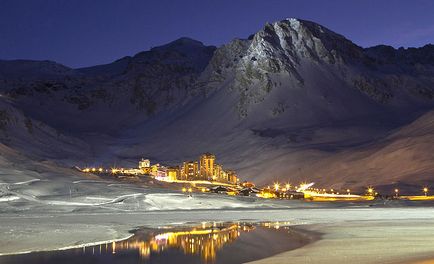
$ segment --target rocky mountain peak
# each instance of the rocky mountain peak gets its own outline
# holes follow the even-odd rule
[[[362,56],[362,49],[341,35],[330,30],[325,27],[313,22],[294,18],[289,18],[284,20],[278,21],[271,24],[267,23],[264,28],[254,35],[252,42],[252,50],[257,50],[260,57],[271,57],[275,54],[286,57],[295,64],[302,58],[308,58],[320,62],[334,63],[351,61],[351,60]]]
[[[186,64],[198,71],[202,71],[208,63],[216,48],[215,46],[205,46],[202,42],[189,38],[183,37],[164,45],[152,48],[148,51],[140,52],[133,57],[133,62],[140,64],[158,63],[171,64]]]
[[[190,38],[186,37],[182,37],[180,38],[175,40],[164,45],[156,47],[154,47],[150,50],[167,50],[171,49],[180,50],[190,50],[192,49],[205,47],[205,45],[201,42],[197,40]]]
[[[293,18],[289,18],[273,23],[267,23],[260,31],[246,39],[236,39],[220,48],[215,52],[210,64],[213,72],[212,81],[223,82],[233,78],[230,85],[231,89],[239,92],[240,98],[237,107],[238,112],[241,117],[246,117],[252,106],[264,101],[271,91],[284,86],[288,89],[290,81],[292,87],[302,87],[307,76],[303,76],[303,65],[335,65],[342,66],[360,62],[359,58],[365,56],[362,49],[344,37],[320,25],[313,22]],[[280,80],[286,78],[285,83]]]

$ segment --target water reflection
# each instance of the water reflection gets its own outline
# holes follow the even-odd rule
[[[60,251],[50,251],[0,257],[0,263],[12,264],[25,263],[61,263],[65,264],[74,263],[86,264],[91,263],[202,263],[242,263],[262,258],[301,246],[306,243],[302,237],[288,227],[289,222],[280,222],[252,224],[248,223],[206,223],[193,227],[166,227],[155,230],[143,229],[138,229],[131,238],[122,241]]]
[[[84,252],[92,251],[92,253],[98,252],[100,254],[105,254],[109,253],[114,254],[122,252],[134,250],[138,252],[140,258],[145,262],[151,255],[155,253],[159,254],[166,250],[175,249],[180,250],[186,255],[198,255],[204,263],[211,263],[215,262],[217,253],[220,250],[227,244],[234,242],[242,233],[253,231],[258,226],[268,228],[279,229],[281,225],[288,225],[288,222],[268,222],[264,223],[260,223],[256,225],[243,223],[204,223],[200,226],[188,229],[184,229],[179,231],[165,232],[147,232],[139,231],[132,237],[126,240],[103,245],[95,246],[88,248],[83,248]],[[287,229],[290,227],[282,227]]]
[[[254,226],[242,225],[237,224],[227,225],[218,224],[210,227],[200,227],[190,230],[171,232],[159,233],[155,235],[151,235],[148,239],[143,239],[143,237],[139,235],[125,241],[118,242],[112,244],[110,250],[114,253],[118,251],[135,249],[138,250],[140,257],[146,259],[150,257],[151,253],[159,253],[165,250],[173,248],[182,250],[182,253],[192,255],[197,254],[206,262],[212,262],[216,259],[216,254],[225,244],[233,242],[240,236],[241,232],[248,232],[254,229]]]

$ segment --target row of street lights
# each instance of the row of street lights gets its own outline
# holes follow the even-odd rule
[[[279,191],[280,187],[280,184],[279,183],[275,183],[274,186],[275,191]],[[288,190],[292,187],[291,184],[287,183],[286,185],[285,183],[285,189]]]
[[[277,181],[275,184],[274,182],[274,187],[275,191],[284,190],[288,190],[292,187],[291,184],[287,183],[284,188],[281,189],[280,185]],[[373,187],[368,187],[367,192],[368,195],[373,196],[378,194]],[[427,196],[429,191],[428,187],[423,187],[422,192],[423,190],[424,195]],[[398,196],[399,196],[399,190],[400,189],[396,188],[394,190],[395,195]],[[351,190],[350,189],[346,189],[346,193],[349,195],[351,194]],[[334,191],[332,188],[331,190],[332,194]],[[325,189],[324,190],[325,192]]]
[[[367,191],[368,195],[372,195],[371,196],[375,194],[375,195],[379,193],[375,192],[374,188],[372,187],[368,187]],[[428,187],[423,187],[422,192],[423,190],[424,195],[427,196],[429,190]],[[399,196],[399,189],[397,188],[394,189],[395,196]]]

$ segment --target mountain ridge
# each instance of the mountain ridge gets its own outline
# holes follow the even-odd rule
[[[236,39],[220,47],[206,46],[201,42],[187,38],[181,38],[165,45],[119,59],[112,63],[77,69],[71,69],[51,62],[31,63],[18,62],[18,72],[5,61],[0,61],[0,100],[6,100],[28,119],[54,130],[68,138],[76,139],[86,151],[69,162],[65,159],[60,162],[70,166],[82,159],[93,159],[102,164],[117,162],[132,164],[141,156],[154,157],[165,164],[193,158],[202,152],[211,151],[221,156],[224,163],[239,171],[241,178],[254,179],[259,183],[293,177],[297,180],[306,180],[307,175],[299,172],[311,167],[326,172],[334,173],[340,169],[319,168],[320,164],[365,145],[380,140],[377,147],[381,149],[381,141],[431,110],[434,105],[434,69],[430,60],[434,52],[431,44],[418,49],[395,49],[385,46],[362,48],[344,37],[314,22],[291,18],[267,24],[248,39]],[[7,142],[3,136],[2,141],[24,153],[32,154],[32,148]],[[351,176],[338,183],[344,185],[355,177],[353,172],[341,170]],[[11,123],[3,127],[4,133],[13,138]],[[312,173],[312,180],[322,178],[318,173]],[[388,175],[384,177],[377,181],[386,184]],[[340,162],[332,161],[333,166],[339,167]],[[60,139],[50,139],[53,143]]]

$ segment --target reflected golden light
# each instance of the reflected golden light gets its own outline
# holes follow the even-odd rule
[[[192,230],[188,230],[173,232],[160,233],[152,235],[140,236],[135,236],[127,240],[111,243],[111,248],[106,246],[104,251],[100,245],[94,247],[99,247],[99,253],[109,253],[116,254],[116,252],[131,250],[137,250],[141,258],[145,259],[149,258],[152,252],[161,252],[168,249],[180,249],[185,255],[198,255],[206,262],[211,262],[215,261],[217,252],[226,244],[234,241],[240,236],[242,232],[249,232],[256,227],[249,225],[232,224],[223,226],[219,224],[210,225],[206,223],[202,223],[200,227],[193,228]],[[277,228],[273,223],[273,228]]]

